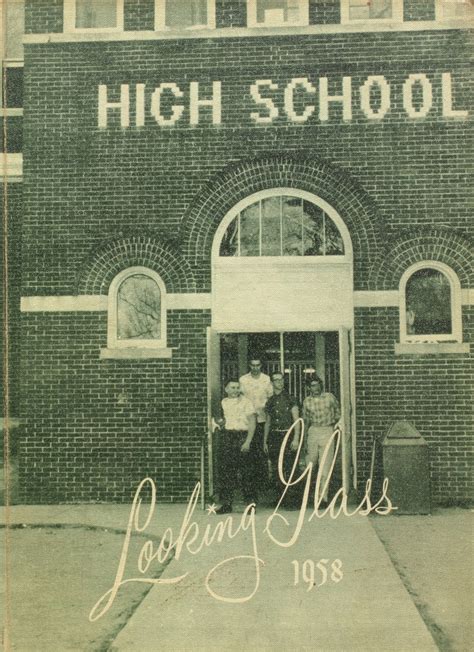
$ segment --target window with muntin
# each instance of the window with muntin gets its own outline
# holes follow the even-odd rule
[[[231,257],[341,256],[345,254],[343,239],[336,225],[323,209],[312,202],[299,197],[282,194],[260,199],[238,213],[228,227],[220,244],[220,256]]]
[[[110,286],[109,297],[108,348],[159,348],[166,346],[166,320],[165,301],[166,293],[164,285],[160,277],[154,271],[141,267],[136,267],[125,270],[116,276]]]
[[[23,65],[10,62],[4,62],[2,72],[3,78],[0,93],[0,97],[2,109],[2,115],[0,119],[1,135],[0,151],[3,153],[14,154],[22,153],[23,127]]]
[[[350,22],[366,22],[403,21],[403,0],[342,0],[341,5],[341,22],[345,23]]]
[[[442,20],[445,19],[455,19],[474,18],[474,4],[473,0],[438,0],[437,4],[438,14],[438,18]]]
[[[411,267],[402,278],[400,289],[401,293],[401,316],[400,325],[402,342],[444,342],[451,341],[458,342],[462,341],[460,286],[458,278],[452,270],[444,264],[432,261],[428,261]]]
[[[166,29],[175,30],[211,29],[215,28],[215,0],[156,0],[155,5],[155,29],[160,30]]]
[[[3,36],[3,47],[0,53],[0,71],[2,77],[0,87],[0,104],[1,108],[0,125],[0,151],[3,155],[0,162],[0,174],[10,176],[21,176],[22,170],[23,118],[23,49],[22,40],[24,32],[24,0],[8,0],[0,9],[0,30]]]
[[[124,26],[123,22],[124,10],[124,0],[65,0],[64,7],[64,27],[65,31],[122,31]]]
[[[247,0],[247,5],[248,27],[270,27],[293,26],[301,26],[308,25],[309,18],[308,13],[308,0]]]

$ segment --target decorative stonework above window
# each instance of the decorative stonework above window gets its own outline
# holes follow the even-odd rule
[[[446,265],[436,261],[423,261],[410,267],[403,275],[400,284],[400,343],[454,343],[462,341],[461,291],[459,280],[453,270]]]
[[[308,25],[309,20],[308,13],[308,0],[247,0],[247,5],[248,27],[269,27],[292,26],[301,26]]]
[[[118,31],[123,31],[124,23],[124,0],[64,0],[64,32],[70,32],[95,31],[99,32]]]
[[[215,0],[155,0],[155,28],[157,31],[166,30],[180,30],[215,29]]]
[[[362,22],[384,22],[388,21],[399,22],[403,21],[403,0],[341,0],[341,23]]]

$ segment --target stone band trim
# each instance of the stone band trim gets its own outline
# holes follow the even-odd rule
[[[474,305],[474,289],[462,289],[461,292],[461,304],[470,306]]]
[[[116,360],[131,359],[135,360],[140,359],[171,359],[173,349],[165,347],[154,349],[149,348],[143,349],[130,347],[130,348],[115,349],[111,348],[102,348],[100,352],[100,359]]]
[[[211,309],[211,303],[212,299],[210,293],[198,293],[194,294],[189,293],[189,294],[166,294],[167,310],[179,310],[186,309],[190,310],[201,309]]]
[[[21,312],[88,312],[107,311],[108,307],[108,297],[100,295],[80,295],[76,296],[37,296],[21,297],[20,308]]]
[[[107,312],[108,308],[108,297],[105,295],[79,295],[77,296],[37,296],[21,297],[20,311],[26,313],[31,312]],[[207,293],[200,293],[190,294],[181,293],[177,294],[166,294],[166,310],[199,310],[211,308],[211,295]]]
[[[399,307],[399,294],[398,290],[390,290],[388,291],[358,291],[354,292],[354,307]]]
[[[467,20],[453,20],[440,21],[411,21],[370,24],[366,23],[330,24],[273,28],[250,28],[240,27],[183,31],[154,31],[150,30],[138,31],[108,32],[74,33],[57,33],[25,34],[23,38],[23,44],[34,44],[79,42],[130,41],[208,39],[231,38],[257,38],[277,36],[287,36],[333,34],[397,32],[440,31],[455,29],[472,29],[472,23]]]
[[[21,312],[27,313],[32,312],[106,312],[108,308],[108,297],[103,295],[80,295],[76,296],[30,296],[21,298]],[[387,291],[354,291],[354,308],[399,307],[399,290],[389,290]],[[191,294],[179,293],[179,294],[166,294],[167,310],[200,310],[211,309],[212,297],[211,293],[199,293]],[[461,294],[461,304],[469,306],[474,305],[474,289],[462,289]]]
[[[379,291],[354,291],[354,308],[360,307],[369,308],[374,307],[399,307],[400,295],[398,290],[383,290]],[[474,289],[461,289],[461,305],[470,306],[474,305]]]
[[[395,343],[395,355],[428,355],[451,354],[466,354],[470,353],[470,343],[452,342],[415,342],[413,343]]]
[[[7,178],[8,182],[12,182],[14,179],[18,179],[22,180],[23,170],[23,155],[20,153],[5,153],[0,156],[0,176]]]

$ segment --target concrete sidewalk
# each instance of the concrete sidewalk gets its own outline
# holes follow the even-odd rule
[[[240,603],[227,603],[212,597],[206,587],[206,578],[210,570],[224,560],[245,555],[254,556],[252,529],[240,530],[232,540],[226,537],[193,555],[184,548],[180,558],[169,563],[162,579],[188,574],[180,583],[154,586],[114,641],[112,649],[121,651],[176,650],[235,650],[245,647],[252,650],[330,650],[425,651],[438,649],[367,518],[358,516],[307,520],[311,512],[307,511],[301,532],[294,545],[287,547],[276,545],[264,531],[272,510],[260,509],[255,520],[255,544],[261,561],[259,586],[251,600]],[[127,524],[130,507],[126,505],[66,505],[62,506],[17,506],[10,509],[11,523],[81,524],[124,529]],[[221,597],[239,599],[253,593],[256,583],[256,565],[254,559],[241,558],[219,567],[210,579],[209,588]],[[176,539],[180,530],[186,505],[158,505],[146,533],[161,535],[169,528],[167,535]],[[200,532],[194,545],[200,543],[207,525],[213,533],[217,523],[226,519],[197,509],[192,518]],[[288,540],[295,528],[299,512],[281,512],[288,521],[288,527],[280,520],[273,523],[272,533],[281,540]],[[328,570],[326,583],[320,585],[324,576],[316,565],[321,559]],[[232,527],[235,532],[241,520],[241,514],[232,514]],[[311,580],[312,561],[315,566],[315,586]],[[295,585],[295,566],[299,566],[299,580]],[[304,578],[302,570],[305,560],[312,560],[306,564]],[[134,577],[141,577],[138,569]]]
[[[171,650],[236,650],[240,649],[284,651],[289,650],[415,650],[419,652],[437,649],[426,627],[367,518],[362,517],[314,519],[303,526],[300,536],[293,546],[284,548],[277,545],[263,532],[271,510],[257,513],[256,527],[258,554],[263,561],[259,588],[251,600],[238,605],[215,600],[205,588],[206,576],[220,561],[241,555],[252,555],[252,543],[250,530],[205,549],[196,556],[185,555],[168,566],[163,577],[175,577],[188,572],[188,576],[180,584],[155,586],[114,642],[115,650],[156,650],[158,646]],[[237,598],[252,594],[256,580],[255,564],[249,560],[236,560],[222,569],[210,586],[217,594]],[[323,586],[308,585],[301,577],[301,566],[305,560],[313,560],[315,564],[322,559],[328,560],[328,580]],[[331,563],[337,559],[342,561],[342,578],[337,583],[331,579]],[[284,512],[292,533],[297,519],[297,512]],[[201,512],[195,519],[202,528],[213,518]],[[289,538],[281,522],[274,530],[283,540]],[[164,507],[162,521],[174,526],[170,513]],[[300,581],[295,585],[295,562],[300,562]],[[317,571],[315,581],[321,584],[322,574]]]

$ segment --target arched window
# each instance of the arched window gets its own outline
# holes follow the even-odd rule
[[[343,256],[345,252],[344,241],[336,224],[322,207],[311,201],[295,194],[273,194],[265,196],[241,209],[228,226],[221,240],[219,254],[225,257],[325,256]]]
[[[110,286],[109,295],[108,344],[109,348],[158,348],[166,345],[166,321],[165,302],[166,290],[161,278],[153,271],[143,267],[134,267],[123,271],[115,277]]]
[[[459,281],[455,273],[447,266],[441,263],[433,261],[425,261],[412,266],[403,275],[400,286],[401,297],[400,326],[402,342],[461,341],[462,337],[461,306],[461,293]]]

